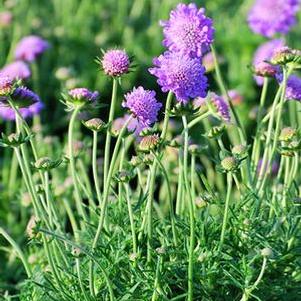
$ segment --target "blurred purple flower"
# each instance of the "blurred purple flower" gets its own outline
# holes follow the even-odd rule
[[[12,21],[13,17],[12,13],[9,11],[3,11],[1,12],[0,13],[0,27],[6,27],[10,25]]]
[[[271,168],[271,172],[273,176],[277,175],[279,168],[279,163],[277,161],[273,161],[272,164]],[[261,167],[262,169],[263,159],[261,158],[258,163],[257,169],[257,173],[260,173]],[[264,173],[267,172],[267,166],[269,166],[269,165],[268,161],[263,171]]]
[[[296,14],[299,8],[300,0],[256,0],[248,15],[248,22],[250,27],[253,32],[260,34],[266,37],[272,37],[278,33],[282,34],[286,34],[290,29],[296,22]]]
[[[275,39],[265,43],[258,47],[254,55],[253,61],[253,65],[255,69],[259,66],[262,70],[264,68],[268,68],[274,70],[275,72],[276,73],[280,71],[280,67],[278,66],[272,66],[271,64],[264,62],[270,60],[274,53],[275,49],[279,48],[284,46],[284,41],[280,39]],[[258,85],[263,85],[263,77],[259,76],[254,76],[255,80]]]
[[[130,64],[130,59],[126,52],[124,50],[114,49],[106,52],[105,52],[101,61],[102,67],[104,71],[104,73],[110,76],[120,76],[126,73],[128,73]]]
[[[146,90],[141,86],[133,89],[132,92],[125,94],[125,100],[122,104],[123,107],[128,108],[135,118],[137,118],[138,122],[142,124],[143,126],[147,127],[151,125],[157,121],[158,113],[162,106],[162,104],[158,102],[155,97],[156,93],[151,90]]]
[[[193,57],[200,57],[210,49],[210,45],[213,43],[214,37],[214,30],[212,20],[205,16],[205,9],[203,8],[198,9],[196,4],[192,3],[187,5],[181,3],[177,5],[176,9],[171,11],[169,20],[160,22],[163,28],[164,37],[163,44],[166,47],[171,51],[179,51],[192,56]]]
[[[25,87],[17,87],[13,92],[11,96],[12,101],[17,105],[21,114],[23,118],[28,118],[39,114],[42,109],[43,109],[44,105],[41,101],[38,95],[33,92]],[[0,98],[0,117],[6,120],[15,120],[15,114],[12,108],[8,104],[5,97]]]
[[[14,83],[12,79],[9,77],[2,74],[0,74],[0,96],[6,96],[11,93],[14,87]]]
[[[31,73],[30,69],[26,63],[22,61],[15,61],[3,67],[0,71],[1,74],[9,77],[14,80],[20,79],[24,80],[28,79],[31,75]]]
[[[243,100],[243,96],[236,90],[229,90],[228,92],[228,96],[229,96],[233,104],[233,105],[237,105],[241,104]]]
[[[28,62],[32,62],[49,48],[49,43],[45,40],[38,36],[32,35],[31,35],[21,39],[19,43],[17,45],[15,51],[15,59],[18,60],[23,60]]]
[[[210,96],[210,100],[217,112],[217,113],[224,121],[229,122],[230,122],[231,119],[229,106],[222,96],[220,96],[214,93],[211,93]]]
[[[171,91],[175,94],[178,101],[186,104],[190,98],[201,97],[205,97],[207,93],[207,79],[205,75],[205,68],[203,67],[199,58],[192,58],[187,55],[176,52],[166,52],[153,60],[154,67],[149,69],[149,72],[158,78],[157,82],[160,85],[163,92]]]

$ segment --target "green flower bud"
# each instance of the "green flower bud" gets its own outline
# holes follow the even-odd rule
[[[106,123],[99,118],[93,118],[83,122],[83,125],[89,129],[93,131],[99,132],[107,128],[107,127]]]
[[[150,152],[150,151],[155,149],[160,145],[161,141],[161,140],[158,134],[154,134],[152,135],[144,136],[140,142],[139,147],[138,146],[139,151],[146,152]]]
[[[221,165],[223,169],[227,172],[234,171],[237,167],[238,163],[235,157],[230,156],[225,158],[221,161]]]

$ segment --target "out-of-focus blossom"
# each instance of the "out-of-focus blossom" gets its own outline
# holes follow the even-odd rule
[[[207,73],[211,72],[215,69],[214,58],[212,52],[209,52],[203,56],[202,59],[202,63],[205,68]]]
[[[254,55],[253,61],[253,65],[255,73],[263,75],[267,71],[270,75],[274,75],[281,70],[279,66],[273,66],[266,61],[270,61],[274,53],[275,49],[277,49],[284,46],[284,41],[280,39],[276,39],[267,42],[258,47]],[[262,85],[263,83],[263,77],[258,75],[254,77],[258,85]]]
[[[160,85],[163,92],[173,91],[178,101],[185,104],[192,98],[201,97],[205,97],[207,93],[207,79],[205,75],[205,68],[203,67],[199,58],[192,58],[185,54],[182,54],[178,52],[166,52],[153,60],[154,67],[149,69],[149,72],[158,78],[157,82]]]
[[[203,8],[198,9],[196,4],[192,3],[187,5],[181,3],[177,5],[176,9],[171,11],[169,21],[160,21],[163,28],[164,37],[163,44],[166,47],[171,51],[179,51],[192,56],[193,57],[201,57],[208,51],[214,39],[214,29],[212,20],[205,15],[205,9]]]
[[[0,71],[1,74],[10,78],[14,80],[19,80],[17,79],[25,80],[31,77],[31,71],[29,67],[25,62],[21,61],[15,61],[3,67]]]
[[[273,176],[277,175],[279,168],[279,163],[277,161],[273,161],[272,164],[271,168],[271,172]],[[257,170],[258,173],[260,173],[262,167],[263,161],[263,159],[261,158],[258,163]],[[267,163],[265,167],[264,166],[263,171],[264,173],[268,171],[268,169],[269,163]]]
[[[126,52],[124,50],[114,49],[108,51],[104,53],[103,57],[101,60],[101,64],[105,74],[111,76],[116,77],[128,73],[130,65],[130,59]]]
[[[299,8],[300,0],[256,0],[248,15],[248,21],[249,25],[253,32],[260,34],[266,37],[272,37],[278,33],[282,34],[286,34],[296,22],[296,15]]]
[[[71,77],[72,73],[72,72],[71,68],[67,67],[60,67],[56,70],[55,75],[55,77],[59,80],[65,81]]]
[[[1,74],[0,79],[0,96],[5,96],[10,95],[14,88],[14,84],[13,80],[9,77]]]
[[[213,105],[215,108],[217,113],[224,121],[229,122],[230,122],[231,118],[229,106],[222,96],[220,96],[214,93],[211,93],[210,96],[210,100]]]
[[[228,90],[228,95],[231,100],[233,105],[238,105],[242,103],[243,101],[243,96],[236,90],[230,90],[229,92]]]
[[[287,83],[286,92],[286,99],[290,100],[294,100],[301,101],[301,78],[295,75],[291,75],[288,79]]]
[[[32,35],[31,35],[21,39],[19,43],[17,45],[15,51],[15,59],[18,60],[23,60],[28,62],[32,62],[34,61],[43,53],[49,48],[49,43],[45,40],[38,36]]]
[[[129,132],[134,133],[135,136],[138,137],[142,131],[148,128],[148,126],[147,126],[141,122],[139,122],[137,118],[131,118],[131,119],[128,124],[127,128]],[[129,118],[130,116],[129,114],[125,114],[123,117],[119,117],[115,119],[112,123],[111,130],[114,135],[117,136],[126,122]]]
[[[155,97],[156,93],[151,90],[146,90],[141,86],[137,88],[134,88],[131,92],[126,94],[124,102],[122,104],[123,107],[128,108],[135,118],[146,127],[150,126],[157,121],[158,113],[163,105],[157,101]]]
[[[11,24],[13,17],[12,13],[9,11],[4,11],[0,12],[0,28],[8,27]]]
[[[73,101],[78,102],[83,102],[92,103],[96,101],[99,97],[99,93],[96,91],[93,92],[89,90],[86,88],[76,88],[69,91],[68,90],[68,94],[72,99]]]

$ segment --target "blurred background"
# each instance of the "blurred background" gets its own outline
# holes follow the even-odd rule
[[[164,50],[162,44],[162,31],[158,20],[167,19],[171,9],[175,7],[179,0],[5,0],[0,0],[0,69],[14,60],[15,47],[22,37],[33,34],[41,37],[49,42],[50,47],[39,59],[36,63],[30,65],[32,76],[25,84],[40,95],[46,106],[42,114],[43,129],[47,135],[52,135],[65,133],[69,114],[64,113],[64,107],[59,101],[62,92],[75,87],[86,87],[92,90],[98,90],[101,94],[101,101],[106,104],[110,103],[112,80],[103,75],[96,61],[101,55],[101,50],[117,47],[123,48],[134,57],[135,68],[133,72],[122,78],[122,89],[118,89],[120,103],[123,95],[134,86],[142,85],[148,89],[154,89],[158,94],[158,99],[164,103],[166,95],[161,93],[154,77],[149,74],[147,70],[151,65],[153,57],[157,56]],[[215,43],[222,66],[223,74],[229,89],[237,89],[244,99],[236,107],[247,125],[250,120],[249,113],[258,102],[260,89],[256,86],[249,68],[255,50],[265,39],[251,32],[247,25],[246,16],[253,0],[196,0],[197,5],[206,8],[208,16],[213,19],[216,30]],[[24,243],[27,238],[19,231],[24,231],[24,226],[17,226],[13,209],[7,199],[1,192],[0,182],[0,225],[13,225],[9,230],[19,243]],[[0,292],[10,288],[7,280],[8,278],[12,286],[19,280],[23,271],[16,263],[15,256],[12,252],[8,260],[0,260]],[[290,46],[300,48],[300,32],[297,25],[287,38]],[[217,91],[211,74],[209,74],[210,90]],[[105,107],[98,112],[100,117],[105,118],[109,110]],[[0,131],[12,125],[0,120]],[[0,257],[7,248],[2,246],[0,240]],[[120,109],[119,114],[123,114]]]

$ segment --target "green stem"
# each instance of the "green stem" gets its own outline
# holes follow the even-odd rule
[[[232,189],[232,177],[231,173],[227,173],[227,193],[226,197],[224,213],[222,225],[222,229],[220,238],[219,247],[219,251],[221,251],[223,246],[225,235],[226,228],[228,219],[229,206]]]
[[[80,191],[77,180],[75,164],[75,160],[73,152],[73,136],[74,124],[77,116],[81,108],[80,106],[77,106],[72,113],[69,123],[68,134],[68,146],[70,163],[71,173],[72,178],[74,187],[75,189],[75,198],[77,206],[77,209],[79,213],[84,220],[85,221],[87,221],[87,215],[83,207]]]
[[[190,129],[196,125],[201,121],[205,119],[206,118],[211,115],[211,112],[209,111],[197,117],[188,123],[188,128]]]
[[[194,257],[195,237],[195,233],[194,206],[189,183],[188,174],[188,154],[189,132],[186,116],[182,116],[182,120],[184,129],[184,144],[183,163],[184,181],[186,193],[189,195],[189,208],[190,230],[190,239],[189,248],[188,269],[188,301],[193,301],[193,273]]]
[[[25,269],[26,273],[29,278],[31,278],[32,274],[30,267],[21,249],[18,245],[6,231],[1,227],[0,228],[0,233],[11,245],[15,251],[18,255],[18,256],[22,262]]]
[[[111,137],[111,133],[110,130],[111,124],[113,121],[115,113],[115,109],[117,100],[118,79],[114,78],[113,79],[113,83],[111,101],[109,116],[108,121],[109,127],[106,134],[106,139],[104,157],[104,186],[107,181],[108,173],[109,169],[110,157]]]
[[[76,258],[76,269],[79,283],[80,287],[81,290],[84,296],[84,298],[86,301],[90,301],[90,299],[89,299],[84,286],[83,283],[81,275],[80,261],[79,258]]]
[[[97,145],[98,135],[97,131],[93,131],[93,141],[92,160],[92,167],[94,183],[96,191],[98,202],[99,206],[101,202],[101,196],[100,185],[98,176],[97,165]]]

